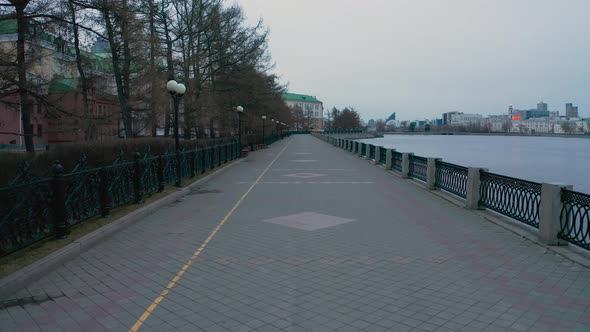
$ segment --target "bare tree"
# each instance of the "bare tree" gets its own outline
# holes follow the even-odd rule
[[[576,123],[572,121],[562,121],[560,125],[563,131],[568,134],[574,133],[576,130]]]

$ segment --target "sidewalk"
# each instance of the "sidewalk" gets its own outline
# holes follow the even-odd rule
[[[574,264],[515,234],[352,155],[308,135],[297,135],[250,155],[242,164],[225,172],[198,190],[103,242],[12,297],[13,305],[0,310],[0,330],[129,330],[143,316],[145,320],[138,330],[235,331],[297,331],[302,330],[325,331],[590,331],[590,270]],[[187,268],[182,268],[197,251],[197,256]],[[169,292],[162,293],[172,280],[174,285]]]

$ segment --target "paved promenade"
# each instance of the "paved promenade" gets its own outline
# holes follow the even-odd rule
[[[12,297],[12,305],[0,310],[0,331],[117,330],[162,331],[169,330],[194,331],[590,331],[590,270],[570,262],[546,249],[359,158],[308,135],[284,139],[265,150],[254,152],[240,164],[226,171],[199,189],[104,241]]]

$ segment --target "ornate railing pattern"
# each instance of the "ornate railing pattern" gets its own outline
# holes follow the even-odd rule
[[[101,213],[101,203],[100,194],[102,190],[102,186],[107,182],[106,175],[101,169],[95,169],[85,170],[78,172],[69,174],[64,177],[66,185],[65,196],[66,220],[69,226],[93,217]]]
[[[206,149],[205,147],[206,164],[208,169],[213,169],[215,166],[214,154],[214,150],[213,147],[207,147]]]
[[[504,176],[482,171],[480,174],[481,187],[480,188],[480,198],[479,205],[485,207],[536,228],[539,228],[539,210],[541,198],[541,184],[539,183]]]
[[[563,205],[561,213],[561,230],[559,237],[567,241],[584,248],[590,250],[590,195],[578,192],[563,189],[562,191],[561,198]]]
[[[410,158],[409,175],[410,177],[424,181],[426,181],[427,171],[427,158],[411,155]]]
[[[202,149],[196,149],[195,154],[195,169],[197,174],[201,174],[205,172],[206,171],[205,167],[204,158],[204,150]]]
[[[89,168],[84,154],[71,172],[64,174],[62,165],[57,160],[53,170],[54,176],[46,175],[42,180],[29,174],[30,164],[24,162],[21,173],[6,187],[0,187],[0,257],[4,256],[55,234],[67,234],[70,226],[100,215],[105,216],[109,215],[109,210],[130,203],[140,203],[145,196],[163,190],[165,185],[175,184],[177,179],[177,162],[180,161],[181,176],[184,178],[193,176],[237,157],[238,146],[237,142],[212,147],[198,148],[180,151],[178,155],[169,148],[165,153],[159,156],[151,156],[149,148],[143,157],[136,149],[133,160],[126,160],[121,150],[112,165],[96,168]]]
[[[374,150],[376,150],[374,145],[370,144],[368,145],[369,147],[369,155],[368,159],[373,160],[375,160],[376,156],[375,155],[376,151]]]
[[[387,150],[385,148],[381,147],[379,150],[379,163],[385,165],[386,163],[386,158]]]
[[[175,183],[176,177],[176,170],[177,160],[176,153],[173,152],[162,155],[163,163],[164,163],[163,168],[163,181],[164,185],[170,185]]]
[[[141,195],[149,195],[159,191],[160,187],[159,179],[158,170],[160,166],[160,157],[158,156],[146,157],[142,162],[141,169],[142,169],[141,180],[142,187],[141,188]]]
[[[216,166],[220,165],[220,158],[219,147],[220,146],[216,145],[212,147],[213,151],[213,160],[214,166]]]
[[[399,152],[395,151],[392,151],[392,170],[394,170],[400,172],[402,171],[402,162],[403,154]]]
[[[181,168],[180,166],[181,172],[181,178],[190,177],[191,175],[191,159],[192,161],[191,155],[192,151],[189,151],[183,150],[180,152],[180,156]]]
[[[466,167],[440,161],[436,161],[435,187],[456,195],[465,199],[467,195],[467,188],[468,168]]]
[[[104,168],[107,173],[108,183],[108,208],[112,209],[131,202],[134,195],[134,162],[127,162],[114,166],[106,167]]]
[[[53,233],[54,229],[52,218],[54,214],[54,189],[52,185],[53,179],[49,178],[16,185],[8,187],[0,188],[0,238],[0,256],[4,256],[32,244],[49,236]]]
[[[220,148],[220,159],[221,163],[226,163],[228,161],[227,156],[227,145],[221,145]]]

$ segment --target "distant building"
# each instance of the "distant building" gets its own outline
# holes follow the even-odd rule
[[[391,120],[396,120],[396,112],[392,113],[385,121],[387,122]]]
[[[446,113],[443,113],[443,117],[442,121],[444,125],[458,125],[472,123],[479,123],[484,117],[480,114],[468,114],[461,112],[450,112]]]
[[[572,103],[567,103],[566,106],[566,117],[569,118],[578,118],[579,116],[578,111],[578,107],[573,105]]]
[[[298,109],[302,111],[304,119],[310,119],[309,123],[304,123],[304,127],[306,126],[312,129],[323,129],[323,103],[314,96],[305,95],[301,94],[289,93],[284,93],[282,96],[287,106],[293,110]],[[299,116],[296,113],[294,116],[295,117]],[[295,128],[298,129],[305,129],[303,128]]]
[[[514,110],[512,114],[512,119],[515,120],[525,120],[533,118],[538,118],[549,117],[551,113],[547,110],[529,109],[531,110]]]
[[[451,125],[452,120],[452,116],[455,115],[461,114],[462,113],[458,112],[454,111],[456,112],[451,112],[443,113],[443,124],[446,125]]]
[[[370,119],[368,122],[368,127],[370,128],[374,128],[376,127],[376,123],[374,119]]]
[[[537,104],[537,110],[540,111],[548,111],[548,104],[545,103],[541,101],[541,102]]]
[[[443,125],[443,119],[439,119],[441,118],[437,119],[434,119],[429,121],[430,124],[433,125]]]

